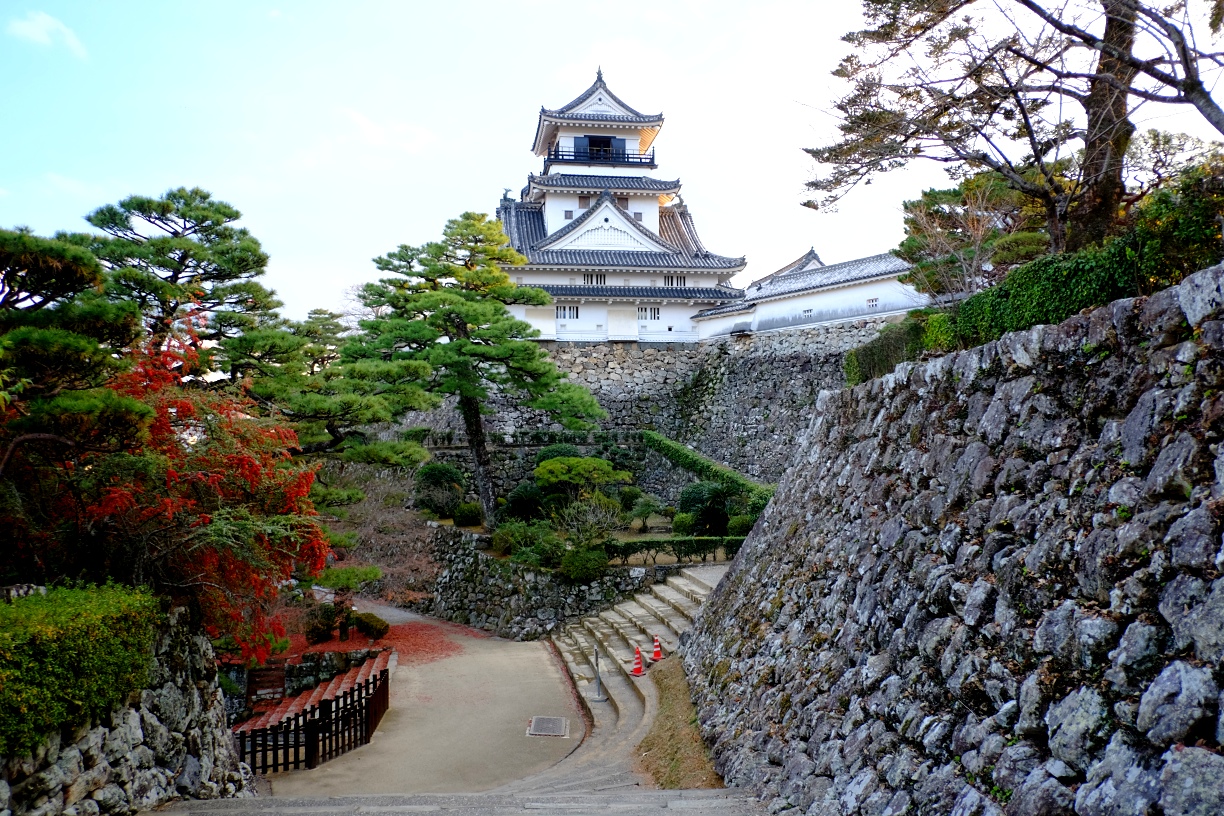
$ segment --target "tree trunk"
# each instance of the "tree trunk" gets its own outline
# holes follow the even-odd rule
[[[496,506],[490,474],[491,465],[479,402],[473,397],[459,396],[458,406],[463,419],[473,460],[473,473],[486,525],[492,525]]]
[[[1118,220],[1120,206],[1125,190],[1123,175],[1125,155],[1135,128],[1128,118],[1128,93],[1122,89],[1131,87],[1137,71],[1105,48],[1100,55],[1096,69],[1097,78],[1090,81],[1088,95],[1084,105],[1087,120],[1082,176],[1085,192],[1078,207],[1070,213],[1067,249],[1072,251],[1102,242]],[[1136,13],[1131,3],[1121,0],[1100,0],[1107,18],[1102,40],[1118,53],[1131,55],[1136,37]]]

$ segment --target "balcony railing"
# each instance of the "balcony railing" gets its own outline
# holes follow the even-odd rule
[[[563,148],[557,147],[549,151],[546,157],[546,162],[567,162],[593,164],[607,164],[640,165],[655,166],[655,159],[653,149],[645,153],[634,150],[629,150],[606,148],[589,148],[585,149]]]

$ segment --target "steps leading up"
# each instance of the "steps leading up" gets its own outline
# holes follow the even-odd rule
[[[393,651],[383,651],[376,656],[369,658],[360,665],[293,697],[286,698],[274,707],[235,726],[232,731],[239,733],[276,725],[318,704],[325,699],[333,699],[379,673],[385,668],[390,668],[389,675],[394,673],[398,655]]]

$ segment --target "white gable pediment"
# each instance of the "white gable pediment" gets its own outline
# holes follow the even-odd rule
[[[584,222],[555,241],[545,241],[536,248],[551,250],[610,250],[656,252],[673,252],[670,248],[647,237],[641,228],[631,222],[623,211],[609,201],[601,201]]]
[[[626,109],[612,100],[610,94],[601,91],[597,91],[570,112],[574,114],[595,114],[625,116],[634,116],[633,112]]]

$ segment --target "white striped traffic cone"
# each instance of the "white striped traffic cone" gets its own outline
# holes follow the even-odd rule
[[[642,676],[644,672],[642,657],[640,647],[635,647],[635,655],[634,662],[631,672],[634,677]]]
[[[662,660],[663,656],[659,636],[655,634],[653,645],[653,653],[651,659],[653,663]]]

